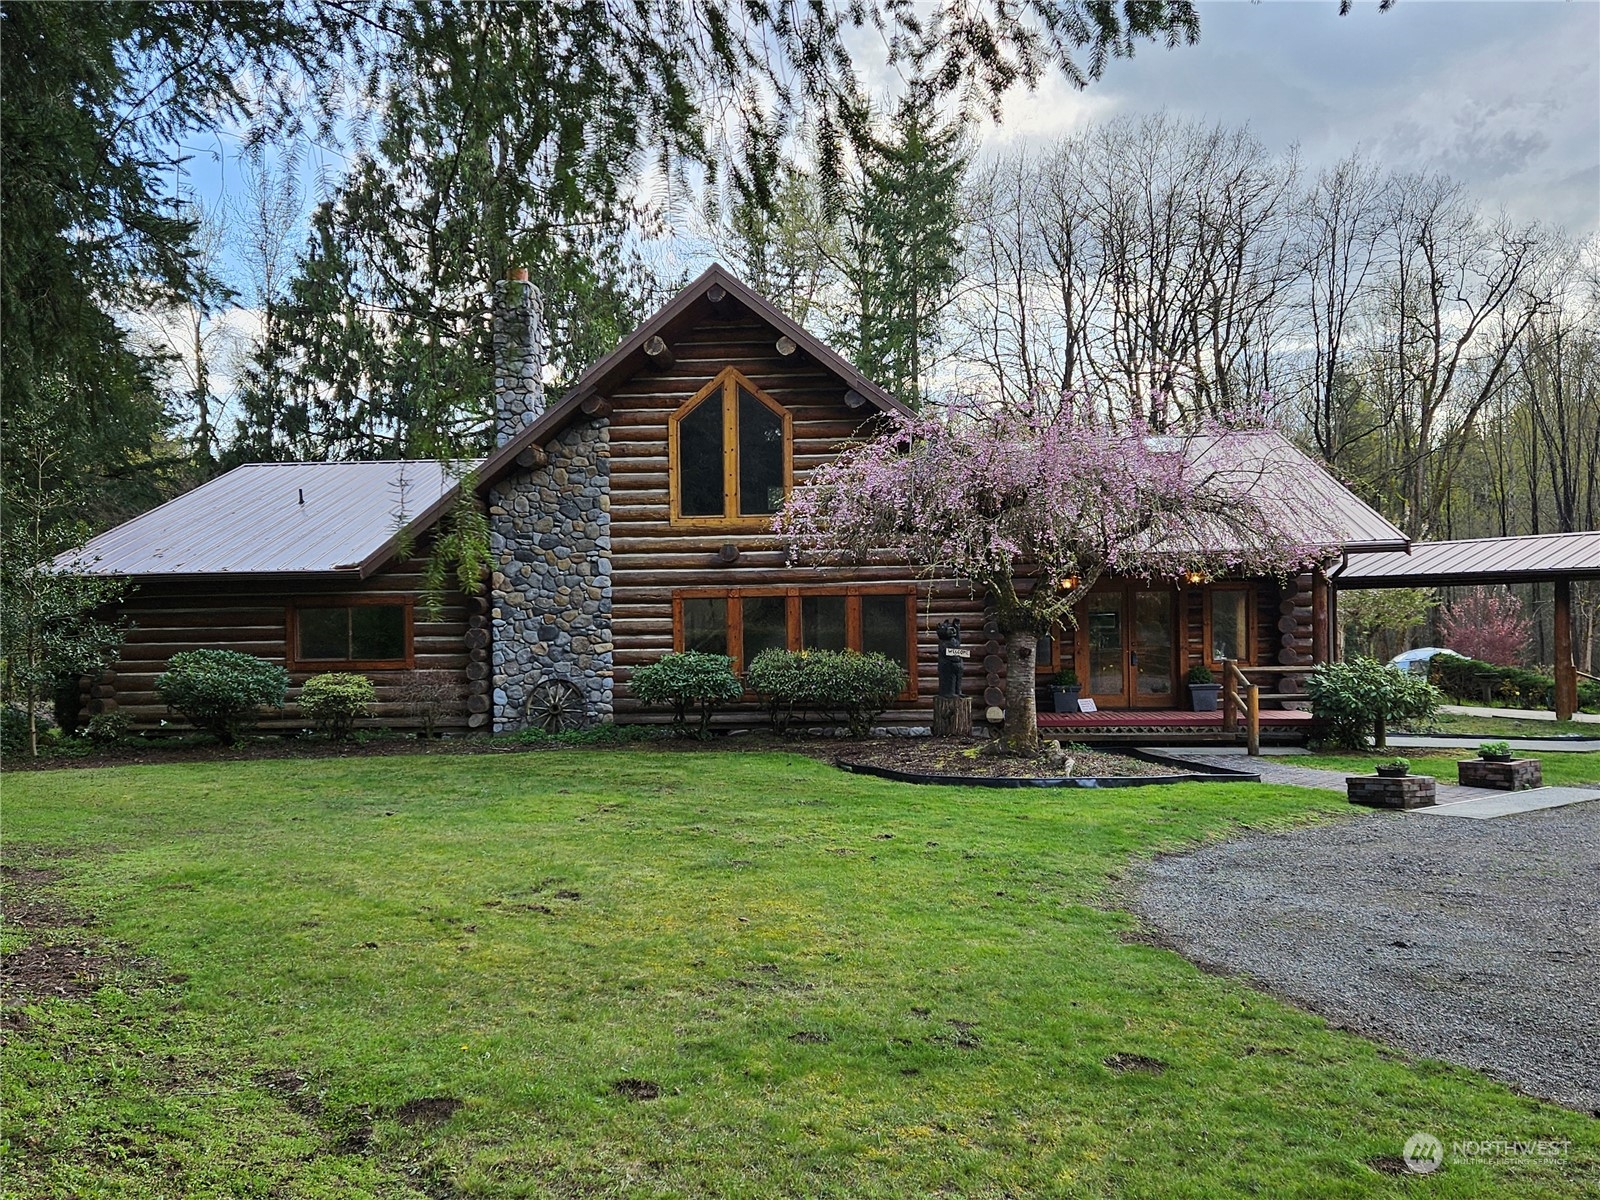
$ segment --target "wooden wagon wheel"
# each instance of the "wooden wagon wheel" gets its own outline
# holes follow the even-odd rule
[[[587,711],[582,694],[577,687],[568,681],[556,679],[540,682],[531,689],[526,707],[526,719],[529,726],[552,734],[580,728],[587,722]]]

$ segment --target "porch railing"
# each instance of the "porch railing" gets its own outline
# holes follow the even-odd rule
[[[1305,700],[1304,693],[1279,692],[1263,693],[1260,686],[1249,679],[1244,672],[1274,675],[1304,674],[1309,669],[1303,666],[1253,666],[1241,669],[1235,660],[1223,659],[1222,664],[1223,681],[1222,700],[1222,724],[1225,732],[1236,733],[1241,715],[1245,721],[1247,753],[1252,756],[1260,756],[1260,706],[1262,701]]]

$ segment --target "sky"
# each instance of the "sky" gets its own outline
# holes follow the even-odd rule
[[[1195,46],[1141,48],[1133,59],[1111,62],[1102,80],[1081,93],[1055,80],[1035,94],[1008,96],[1003,125],[983,131],[984,147],[1024,147],[1107,116],[1165,110],[1187,117],[1249,126],[1271,150],[1299,145],[1304,162],[1315,170],[1360,148],[1398,170],[1441,170],[1463,181],[1478,198],[1523,220],[1547,221],[1582,236],[1600,231],[1600,3],[1595,0],[1401,0],[1387,13],[1368,0],[1341,18],[1335,0],[1234,0],[1200,4],[1201,35]]]

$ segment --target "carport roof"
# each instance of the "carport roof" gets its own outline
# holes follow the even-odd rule
[[[1600,579],[1600,531],[1414,543],[1409,552],[1391,551],[1355,555],[1331,574],[1332,583],[1339,588],[1405,587]]]

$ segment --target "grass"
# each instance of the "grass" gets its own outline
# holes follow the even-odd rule
[[[1479,717],[1460,714],[1440,713],[1435,716],[1425,732],[1468,737],[1510,737],[1545,738],[1565,734],[1600,739],[1600,725],[1592,722],[1542,720],[1523,718]]]
[[[110,985],[87,997],[32,1002],[4,1048],[4,1193],[13,1196],[1035,1196],[1292,1197],[1589,1195],[1600,1168],[1600,1122],[1514,1093],[1470,1071],[1393,1052],[1140,941],[1106,896],[1133,859],[1251,826],[1285,825],[1348,810],[1334,793],[1243,785],[1035,792],[926,788],[848,776],[797,754],[563,751],[478,757],[248,762],[11,774],[4,779],[9,863],[46,862],[64,872],[57,894],[97,918],[91,931],[125,956]],[[1381,1173],[1417,1129],[1451,1139],[1568,1140],[1565,1156],[1452,1158],[1424,1183]],[[399,1119],[421,1097],[463,1101],[442,1124]],[[1165,1070],[1111,1070],[1116,1054],[1156,1059]],[[658,1099],[633,1099],[624,1079],[656,1084]]]
[[[1475,756],[1475,751],[1466,749],[1424,749],[1405,747],[1382,752],[1371,751],[1335,754],[1298,755],[1286,760],[1296,766],[1316,767],[1355,772],[1371,772],[1377,764],[1399,757],[1407,758],[1412,774],[1427,774],[1451,783],[1457,782],[1457,764],[1461,759]],[[1541,763],[1542,783],[1552,786],[1600,783],[1600,752],[1553,752],[1517,751],[1517,758],[1537,758]]]

